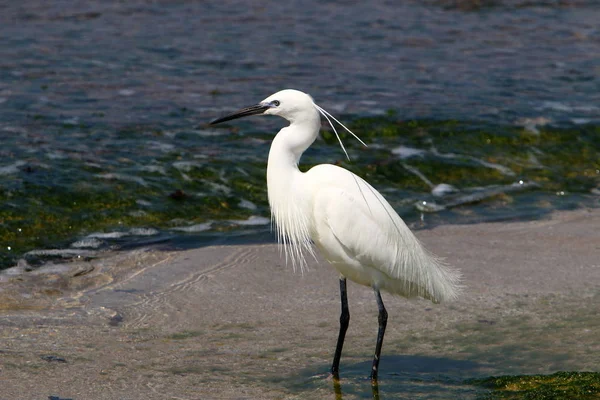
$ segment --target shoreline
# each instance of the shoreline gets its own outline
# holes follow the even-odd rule
[[[78,399],[314,398],[333,397],[332,383],[326,378],[337,336],[339,301],[337,274],[328,264],[311,260],[307,274],[293,273],[275,244],[206,247],[183,251],[137,250],[31,273],[26,277],[5,277],[0,280],[2,357],[3,393],[10,398],[43,398],[50,396]],[[382,356],[380,390],[384,393],[401,393],[410,387],[419,396],[475,397],[475,390],[459,383],[466,379],[493,375],[547,373],[563,370],[595,370],[600,363],[600,320],[597,316],[600,298],[600,210],[591,209],[554,213],[545,219],[525,222],[499,222],[470,225],[445,225],[415,232],[428,249],[462,271],[465,290],[459,301],[438,306],[423,300],[409,300],[383,294],[389,318]],[[361,398],[368,386],[365,382],[375,339],[377,308],[371,290],[349,282],[350,325],[341,365],[343,399]]]

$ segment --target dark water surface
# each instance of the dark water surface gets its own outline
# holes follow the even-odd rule
[[[0,267],[10,266],[23,257],[30,263],[43,256],[93,256],[97,250],[167,240],[180,244],[268,236],[268,209],[264,177],[269,143],[282,121],[261,117],[213,129],[206,122],[228,111],[254,103],[283,88],[294,87],[310,93],[320,105],[349,123],[371,146],[363,150],[347,137],[352,163],[347,163],[328,130],[303,159],[306,163],[340,162],[375,184],[413,227],[442,223],[466,223],[501,219],[534,218],[553,210],[597,205],[600,191],[600,7],[596,1],[486,1],[327,2],[159,1],[8,1],[0,3]]]

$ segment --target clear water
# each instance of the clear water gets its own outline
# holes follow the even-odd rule
[[[595,1],[409,1],[405,2],[295,1],[250,4],[242,1],[196,2],[176,1],[37,1],[0,3],[0,201],[0,263],[6,268],[24,257],[31,263],[50,249],[69,249],[68,255],[92,256],[100,249],[166,241],[184,246],[217,240],[270,239],[264,175],[270,139],[283,122],[266,118],[256,118],[217,128],[206,126],[209,119],[253,103],[282,88],[293,87],[310,93],[320,105],[349,123],[371,146],[365,151],[347,138],[353,161],[348,164],[328,133],[306,154],[305,163],[340,162],[375,184],[414,228],[434,224],[538,217],[552,210],[598,205],[600,166],[600,9]]]

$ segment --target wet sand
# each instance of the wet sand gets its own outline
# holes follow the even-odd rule
[[[58,265],[39,271],[0,275],[0,399],[46,399],[51,395],[63,399],[305,399],[336,398],[328,372],[337,336],[339,309],[338,276],[325,262],[311,261],[308,274],[294,273],[281,256],[276,245],[209,247],[179,252],[143,249],[85,262]],[[600,209],[557,213],[540,221],[447,226],[416,232],[426,247],[463,271],[465,292],[457,302],[438,305],[422,300],[410,300],[384,295],[389,317],[380,370],[380,398],[474,398],[480,390],[463,383],[465,379],[492,375],[546,373],[562,370],[598,370],[600,359]],[[343,399],[368,398],[372,394],[367,377],[377,329],[377,308],[372,290],[350,283],[348,287],[351,318],[341,365]]]

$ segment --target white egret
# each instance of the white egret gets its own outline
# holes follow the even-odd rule
[[[272,141],[268,159],[267,172],[268,199],[278,238],[294,265],[306,266],[305,253],[313,254],[312,242],[340,274],[341,313],[339,334],[331,370],[333,377],[339,380],[339,365],[345,336],[350,319],[347,299],[346,278],[374,289],[379,310],[378,320],[379,326],[375,352],[371,372],[372,383],[377,383],[380,354],[387,321],[387,314],[379,290],[406,297],[420,296],[436,303],[455,298],[460,290],[460,274],[427,252],[387,201],[370,184],[346,169],[328,164],[317,165],[304,173],[297,168],[301,155],[317,138],[321,126],[320,113],[328,120],[337,135],[332,119],[358,139],[351,131],[315,103],[310,96],[300,91],[288,89],[277,92],[256,104],[210,122],[214,124],[250,115],[278,115],[291,123],[279,131]],[[338,135],[341,148],[346,151]]]

